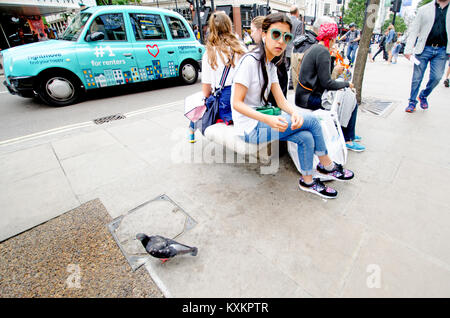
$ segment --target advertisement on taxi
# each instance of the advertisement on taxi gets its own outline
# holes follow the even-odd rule
[[[5,84],[10,92],[24,97],[31,97],[37,95],[49,105],[62,106],[75,103],[86,90],[104,87],[177,77],[185,84],[192,84],[196,82],[201,68],[201,59],[205,49],[196,39],[186,20],[181,15],[169,10],[128,6],[97,6],[81,11],[68,27],[61,39],[30,44],[2,51],[4,62],[6,79]]]

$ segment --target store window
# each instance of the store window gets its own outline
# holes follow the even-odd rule
[[[136,40],[162,40],[167,39],[167,35],[161,18],[159,15],[151,14],[130,14],[131,23]]]

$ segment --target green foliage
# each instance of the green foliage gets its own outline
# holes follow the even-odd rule
[[[434,0],[421,0],[418,5],[418,7],[420,7],[429,3]]]
[[[350,0],[348,7],[349,8],[344,11],[344,19],[343,17],[344,24],[348,25],[353,22],[354,23],[355,23],[358,29],[361,30],[363,26],[365,14],[365,8],[366,0]]]
[[[404,33],[406,31],[407,27],[404,20],[401,16],[397,15],[396,16],[395,23],[394,28],[395,26],[395,31],[398,32]],[[393,18],[393,13],[391,13],[389,19],[387,19],[384,23],[382,30],[384,32],[392,22]]]

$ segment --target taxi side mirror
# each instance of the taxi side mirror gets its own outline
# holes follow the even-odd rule
[[[106,37],[105,36],[103,32],[95,32],[87,36],[86,40],[89,42],[93,41],[97,41],[102,40]]]

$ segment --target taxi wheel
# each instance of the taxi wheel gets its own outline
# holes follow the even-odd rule
[[[64,106],[72,104],[76,102],[81,96],[81,85],[78,79],[73,75],[69,73],[48,73],[41,77],[39,90],[38,94],[41,99],[48,104],[52,106]]]
[[[183,63],[180,68],[180,78],[183,83],[189,85],[193,84],[197,81],[199,73],[198,68],[193,63],[188,61]]]

